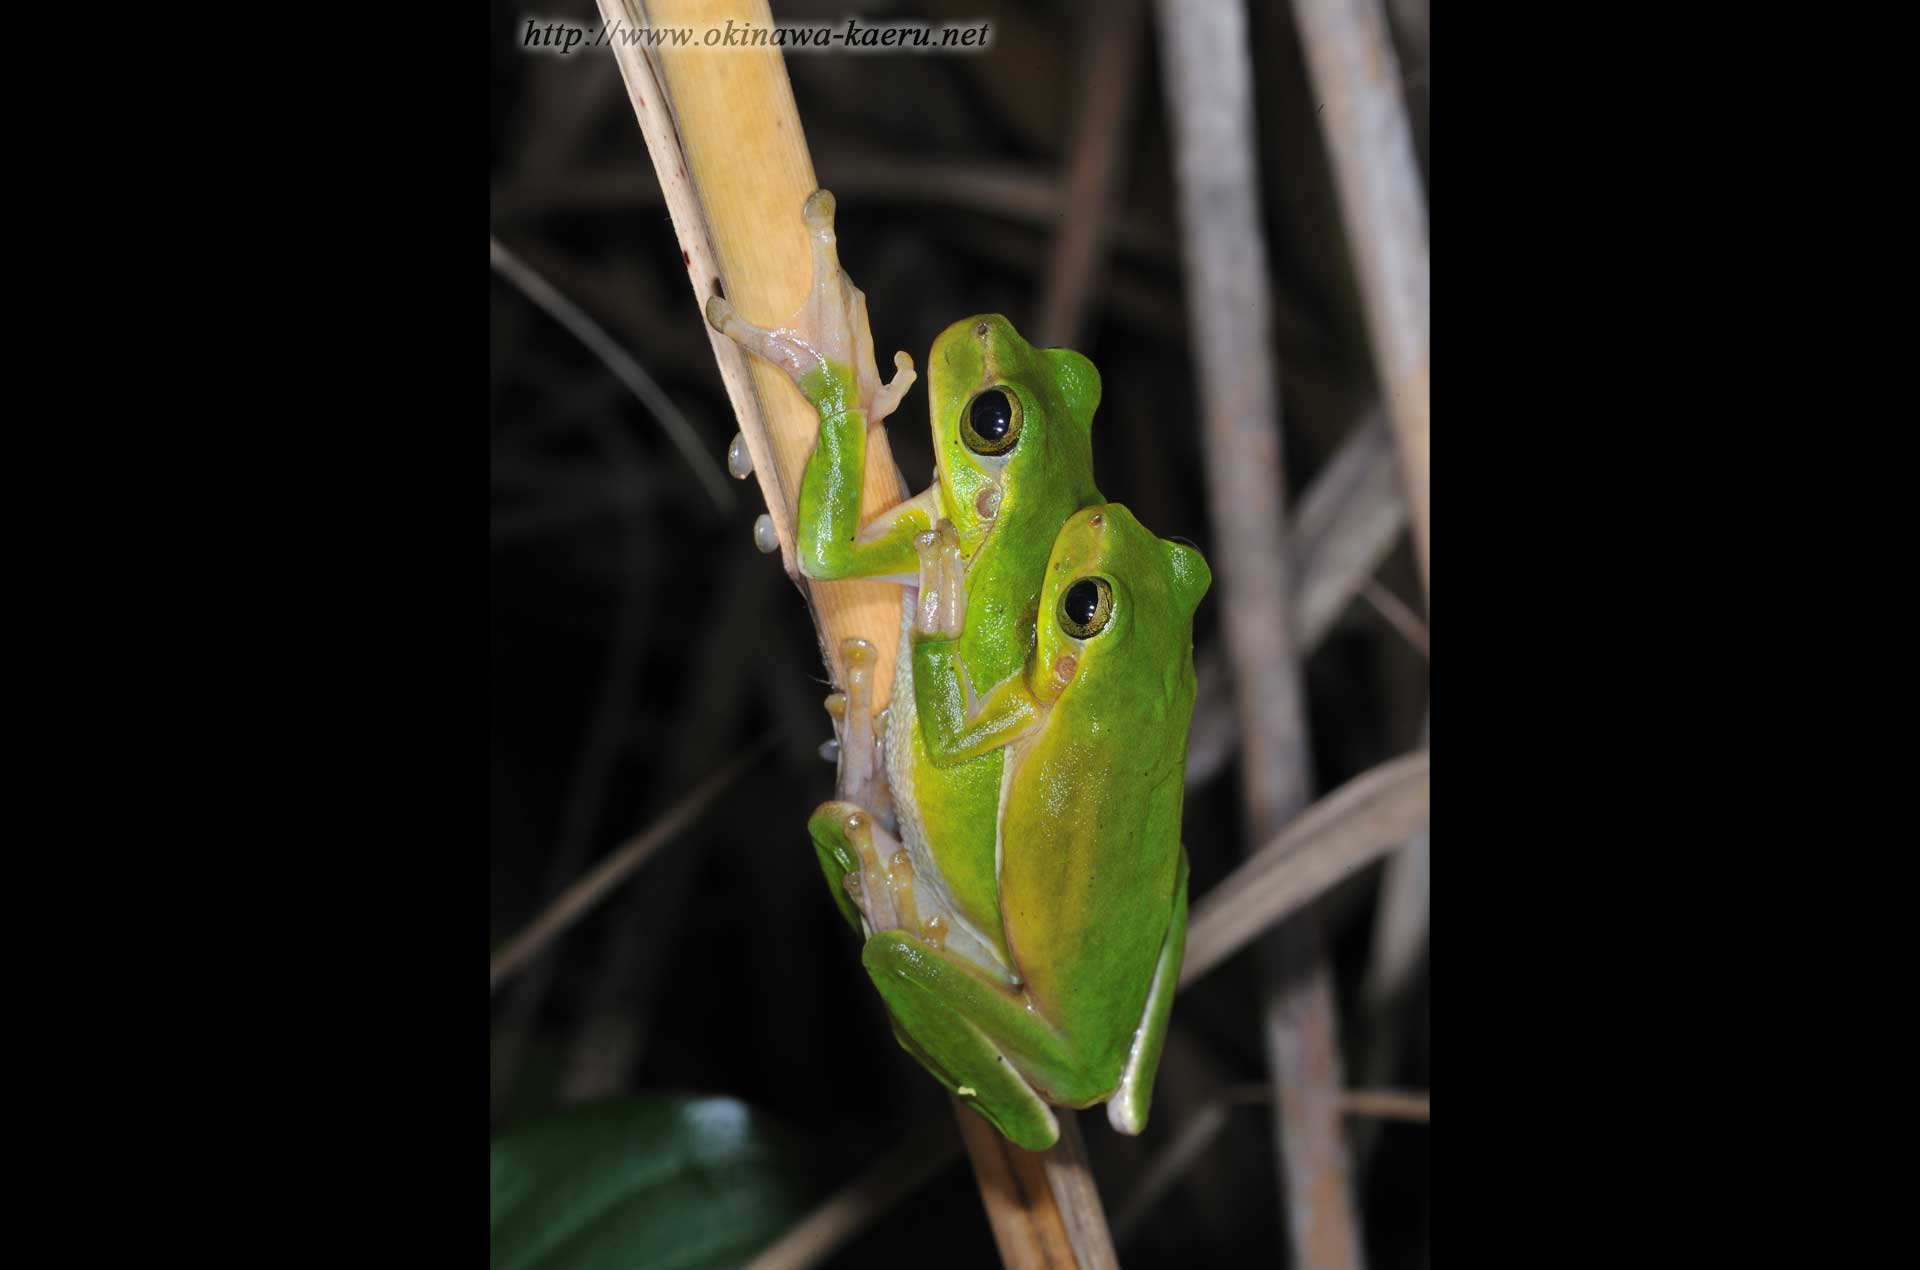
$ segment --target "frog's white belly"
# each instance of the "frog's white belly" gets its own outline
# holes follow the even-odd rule
[[[895,673],[888,710],[884,745],[887,776],[896,817],[898,836],[912,859],[915,896],[922,918],[939,915],[948,924],[947,949],[962,956],[1004,981],[1014,982],[1014,977],[989,942],[960,912],[928,846],[915,795],[912,732],[919,727],[914,694],[910,630],[918,598],[918,587],[903,585],[901,631],[895,662]],[[1002,803],[1005,798],[1005,781],[1013,766],[1009,764],[1003,774]],[[996,865],[1000,849],[996,835]]]

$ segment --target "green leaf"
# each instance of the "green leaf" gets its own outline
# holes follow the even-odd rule
[[[647,1095],[576,1106],[496,1137],[491,1150],[491,1265],[494,1270],[628,1270],[696,1270],[741,1264],[805,1213],[820,1191],[821,1170],[794,1137],[736,1099]]]

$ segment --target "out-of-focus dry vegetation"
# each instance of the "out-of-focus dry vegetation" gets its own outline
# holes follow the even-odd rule
[[[753,549],[756,487],[729,481],[726,509],[635,393],[582,340],[497,269],[491,288],[491,934],[496,948],[553,898],[710,775],[764,740],[771,746],[621,886],[494,994],[491,1053],[493,1126],[615,1092],[674,1089],[730,1094],[777,1116],[816,1144],[822,1176],[849,1178],[949,1111],[938,1087],[896,1047],[806,840],[804,816],[831,789],[824,677],[807,613],[776,561]],[[988,20],[994,46],[983,56],[790,55],[788,69],[821,184],[837,195],[842,261],[867,295],[877,349],[924,358],[935,333],[962,315],[997,310],[1036,341],[1077,347],[1103,372],[1094,454],[1099,487],[1163,536],[1187,538],[1216,558],[1156,14],[1146,4],[943,2],[853,6],[865,19]],[[492,7],[490,207],[494,239],[631,355],[721,466],[734,426],[652,168],[609,52],[535,55],[520,48],[527,17],[596,24],[591,0]],[[1257,113],[1256,148],[1295,575],[1333,508],[1381,469],[1362,453],[1390,454],[1363,307],[1295,19],[1287,4],[1253,2],[1248,13]],[[1088,1149],[1126,1265],[1270,1264],[1286,1256],[1260,1025],[1261,959],[1243,954],[1179,998],[1147,1134],[1128,1140],[1083,1117]],[[1358,593],[1338,598],[1301,662],[1315,796],[1423,742],[1428,689],[1421,578],[1403,530]],[[1386,892],[1424,893],[1425,875],[1374,867],[1327,892],[1314,911],[1329,949],[1349,1087],[1427,1089],[1429,1010],[1424,936],[1381,922]],[[1201,605],[1194,638],[1201,678],[1185,829],[1196,901],[1241,863],[1249,847],[1218,596]],[[1425,1265],[1429,1193],[1427,1125],[1352,1118],[1355,1204],[1372,1267]],[[952,1165],[838,1255],[845,1265],[990,1264],[995,1252],[966,1166]],[[1388,6],[1422,173],[1427,166],[1427,4]],[[922,382],[888,426],[894,452],[912,490],[932,470]],[[781,21],[844,20],[848,4],[776,3]],[[1203,1138],[1218,1129],[1182,1170],[1167,1170],[1169,1145]]]

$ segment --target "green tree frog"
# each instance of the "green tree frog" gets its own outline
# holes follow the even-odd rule
[[[967,601],[957,536],[946,522],[918,538],[923,567],[909,643],[921,718],[938,759],[957,762],[997,749],[1007,756],[999,826],[999,896],[1012,983],[942,941],[940,906],[918,887],[917,862],[856,805],[828,803],[814,814],[815,841],[830,841],[868,932],[862,961],[889,1007],[901,1044],[1016,1145],[1039,1151],[1057,1140],[1058,1124],[1048,1103],[1079,1108],[1105,1101],[1115,1129],[1138,1134],[1144,1125],[1184,948],[1188,870],[1180,833],[1187,731],[1193,705],[1192,616],[1212,577],[1197,550],[1153,536],[1120,504],[1104,504],[1077,512],[1064,526],[1046,563],[1035,642],[1021,673],[976,695],[958,655]]]
[[[1139,571],[1145,602],[1126,601],[1109,646],[1137,643],[1155,661],[1140,696],[1122,701],[1118,652],[1064,653],[1055,613],[1064,596],[1050,561],[1095,559],[1069,550],[1068,517],[1104,502],[1092,481],[1090,426],[1101,388],[1096,370],[1076,352],[1031,348],[1001,316],[971,317],[943,331],[930,354],[930,410],[937,469],[932,487],[860,525],[867,431],[894,409],[914,377],[910,357],[896,353],[893,382],[879,380],[862,296],[838,266],[831,195],[818,191],[803,209],[814,258],[809,298],[787,327],[768,331],[743,321],[721,297],[708,302],[714,327],[787,372],[820,415],[819,437],[803,474],[796,520],[801,570],[812,578],[881,577],[903,584],[902,643],[889,711],[872,716],[871,646],[849,639],[843,649],[845,692],[828,699],[840,736],[838,798],[817,808],[808,828],[841,911],[868,940],[864,956],[905,1047],[1016,1143],[1039,1150],[1058,1135],[1047,1100],[1080,1107],[1109,1098],[1112,1122],[1129,1133],[1142,1127],[1184,936],[1185,868],[1178,840],[1181,775],[1192,692],[1190,618],[1208,577],[1198,553],[1153,539],[1121,508],[1107,508],[1073,537],[1080,545],[1130,543],[1138,556],[1113,555],[1115,568]],[[1081,708],[1061,710],[1076,664],[1094,672],[1077,692]],[[1047,674],[1070,672],[1050,687],[1033,677],[1032,658],[1047,651]],[[1145,758],[1173,774],[1144,783],[1134,766]],[[1087,581],[1111,601],[1117,577]],[[1107,859],[1086,832],[1104,825]],[[1010,1029],[1011,1012],[1027,1012],[1031,1027]]]

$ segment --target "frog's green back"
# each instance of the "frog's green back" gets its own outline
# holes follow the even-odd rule
[[[1041,681],[1062,654],[1075,656],[1076,669],[1032,743],[1015,748],[1001,872],[1001,909],[1010,952],[1041,1010],[1080,1045],[1090,1074],[1117,1077],[1144,1003],[1171,916],[1179,865],[1186,740],[1193,704],[1192,615],[1211,578],[1197,551],[1155,538],[1123,507],[1112,503],[1072,518],[1050,563],[1033,675]],[[1105,577],[1113,589],[1113,608],[1105,631],[1080,642],[1063,635],[1052,613],[1062,591],[1079,577]]]
[[[1066,349],[1035,349],[1000,315],[977,315],[952,324],[936,340],[929,358],[929,405],[944,513],[956,526],[968,564],[966,623],[958,651],[969,681],[979,693],[1022,671],[1034,637],[1035,612],[1049,554],[1062,525],[1077,509],[1102,502],[1092,471],[1091,426],[1101,393],[1099,373],[1084,356]],[[971,922],[994,942],[1001,940],[996,848],[1004,752],[997,750],[946,769],[934,767],[914,719],[910,777],[920,821],[952,897]],[[1019,438],[1005,455],[981,455],[969,446],[965,434],[967,411],[978,394],[996,388],[1008,394],[1018,412]],[[906,712],[896,691],[896,721]]]

